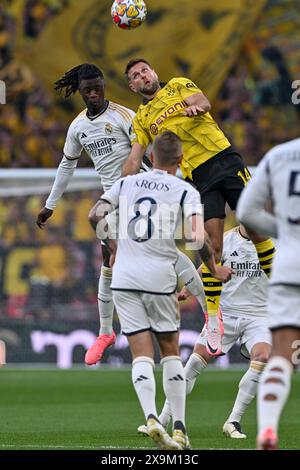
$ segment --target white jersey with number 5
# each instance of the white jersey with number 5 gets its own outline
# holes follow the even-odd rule
[[[239,202],[237,214],[238,218],[246,225],[260,233],[270,235],[278,239],[277,243],[270,284],[277,284],[300,285],[300,162],[300,139],[298,138],[275,147],[267,153],[257,168],[253,178],[249,182],[242,194]],[[273,214],[266,211],[265,206],[268,201],[272,202]]]
[[[161,170],[154,170],[147,173],[129,176],[118,181],[108,191],[103,194],[102,198],[110,202],[115,209],[119,207],[119,222],[118,245],[116,260],[114,266],[111,288],[115,290],[127,290],[158,294],[170,294],[175,292],[177,285],[177,275],[174,268],[178,255],[174,238],[176,229],[183,216],[188,219],[192,214],[202,214],[202,207],[200,203],[200,195],[191,185]]]

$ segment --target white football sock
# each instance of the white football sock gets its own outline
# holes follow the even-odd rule
[[[166,399],[162,410],[159,416],[158,417],[159,420],[164,427],[167,428],[170,420],[172,416],[171,408],[169,403],[168,399]]]
[[[184,370],[180,356],[167,356],[160,361],[163,367],[163,386],[166,397],[170,405],[172,416],[173,424],[177,421],[179,421],[185,425],[185,402],[186,394],[185,377]]]
[[[275,356],[270,359],[261,377],[258,389],[258,400],[257,404],[258,420],[258,434],[270,427],[277,433],[280,416],[287,399],[290,391],[291,379],[293,368],[290,362],[286,359],[280,356]],[[272,399],[268,400],[268,396]]]
[[[112,269],[104,266],[102,266],[99,280],[98,291],[98,305],[100,320],[100,329],[99,334],[106,334],[111,335],[113,331],[112,325],[113,321],[114,305],[112,299],[112,292],[110,287],[112,279]]]
[[[179,250],[177,250],[178,255],[178,259],[175,265],[175,270],[178,276],[191,293],[193,295],[196,297],[203,311],[205,312],[207,311],[206,304],[205,295],[202,281],[200,276],[190,258]]]
[[[197,376],[207,367],[207,363],[201,356],[194,352],[190,357],[186,364],[184,368],[186,383],[186,394],[188,395],[192,390],[194,386]],[[167,426],[171,417],[171,408],[168,400],[166,398],[163,408],[159,417],[160,422],[162,423],[164,427],[168,427]]]
[[[194,387],[197,378],[200,373],[207,367],[207,363],[203,357],[196,353],[192,353],[187,362],[184,369],[186,378],[186,393],[187,395],[191,393]]]
[[[264,369],[266,364],[262,362],[256,361],[251,361],[249,367],[247,371],[243,376],[239,384],[239,390],[232,410],[227,420],[229,422],[240,422],[241,419],[246,409],[249,405],[255,396],[257,391],[260,376]]]
[[[133,360],[132,365],[132,381],[140,403],[144,413],[145,419],[146,421],[150,413],[156,417],[157,413],[155,401],[156,387],[154,375],[153,370],[155,366],[153,359],[149,357],[144,356],[140,356]]]

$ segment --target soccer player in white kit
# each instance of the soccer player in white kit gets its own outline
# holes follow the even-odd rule
[[[268,305],[269,317],[269,326],[272,332],[272,345],[271,357],[261,378],[258,394],[258,427],[257,448],[267,450],[278,449],[278,426],[281,413],[289,395],[293,368],[298,362],[298,350],[300,335],[300,274],[299,265],[300,241],[300,139],[298,138],[275,147],[268,152],[260,163],[253,178],[242,194],[238,207],[237,215],[244,224],[261,233],[270,235],[277,239],[276,252],[270,281]],[[265,211],[266,203],[271,203],[273,213]]]
[[[98,223],[97,232],[100,239],[105,238],[106,233],[103,226],[103,216],[99,215],[99,209],[109,212],[119,208],[119,221],[118,242],[111,287],[123,334],[127,336],[133,358],[132,369],[132,381],[145,416],[149,436],[163,449],[189,449],[189,443],[185,426],[185,381],[183,367],[179,354],[178,333],[180,321],[178,303],[176,298],[177,276],[174,266],[178,257],[174,236],[176,228],[182,217],[190,223],[194,231],[194,239],[199,245],[200,255],[217,276],[224,281],[230,280],[232,269],[225,267],[217,267],[211,246],[204,236],[203,215],[199,193],[189,184],[175,177],[177,167],[182,157],[182,147],[180,139],[173,132],[167,131],[154,140],[152,157],[154,165],[154,171],[143,174],[129,176],[121,179],[105,192],[90,217]],[[173,436],[169,436],[158,420],[155,400],[154,355],[152,333],[156,335],[160,348],[164,390],[170,404],[173,421]]]
[[[257,252],[244,227],[240,225],[224,234],[223,243],[222,265],[227,266],[233,270],[231,280],[224,285],[221,298],[221,308],[223,320],[224,334],[222,338],[222,353],[226,354],[233,347],[237,340],[241,340],[241,353],[250,360],[249,368],[240,381],[238,393],[232,410],[223,427],[223,433],[232,438],[246,438],[240,423],[243,415],[256,394],[259,378],[269,357],[271,346],[271,336],[268,328],[267,315],[267,299],[268,277],[260,267]],[[206,342],[207,330],[205,326],[184,369],[187,383],[186,394],[191,393],[198,375],[203,372],[212,358],[206,350]],[[159,417],[159,419],[164,426],[168,425],[170,417],[170,409],[167,401]],[[184,299],[189,295],[189,291],[185,288],[179,298]],[[140,426],[137,431],[145,434],[145,426]]]
[[[79,91],[87,107],[74,119],[69,128],[64,147],[64,155],[58,168],[55,180],[50,194],[43,209],[38,213],[37,224],[41,229],[52,214],[57,202],[63,194],[74,172],[83,149],[84,149],[93,162],[96,171],[100,177],[102,185],[106,192],[120,177],[123,164],[131,150],[132,128],[132,120],[135,114],[132,110],[108,100],[105,97],[105,85],[103,73],[98,67],[92,64],[82,64],[65,73],[63,77],[56,82],[55,89],[60,91],[65,90],[65,98]],[[98,302],[100,321],[100,328],[99,335],[94,343],[88,350],[85,357],[86,364],[91,365],[96,364],[101,358],[106,348],[114,344],[116,336],[113,330],[113,314],[114,308],[110,286],[112,276],[112,272],[109,266],[109,253],[106,247],[102,245],[103,262],[99,279],[98,296]],[[191,281],[191,288],[200,302],[204,295],[201,281],[193,264],[186,255],[180,252],[176,266],[176,272],[183,282]]]

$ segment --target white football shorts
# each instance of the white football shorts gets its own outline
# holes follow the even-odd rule
[[[286,326],[290,326],[300,328],[300,286],[281,285],[270,285],[269,288],[268,298],[269,320],[269,328],[274,329]]]
[[[121,291],[113,290],[113,299],[120,321],[122,333],[125,335],[131,335],[143,331],[150,330],[156,333],[169,333],[178,331],[180,324],[180,316],[179,305],[175,294],[167,295],[160,295],[131,291]]]

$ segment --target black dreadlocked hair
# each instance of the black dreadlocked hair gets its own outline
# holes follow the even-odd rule
[[[68,71],[59,79],[54,83],[54,89],[58,91],[65,89],[65,98],[68,98],[71,94],[75,94],[79,87],[80,81],[84,79],[88,79],[100,77],[104,81],[104,76],[102,72],[96,65],[92,64],[85,63],[77,66]]]

